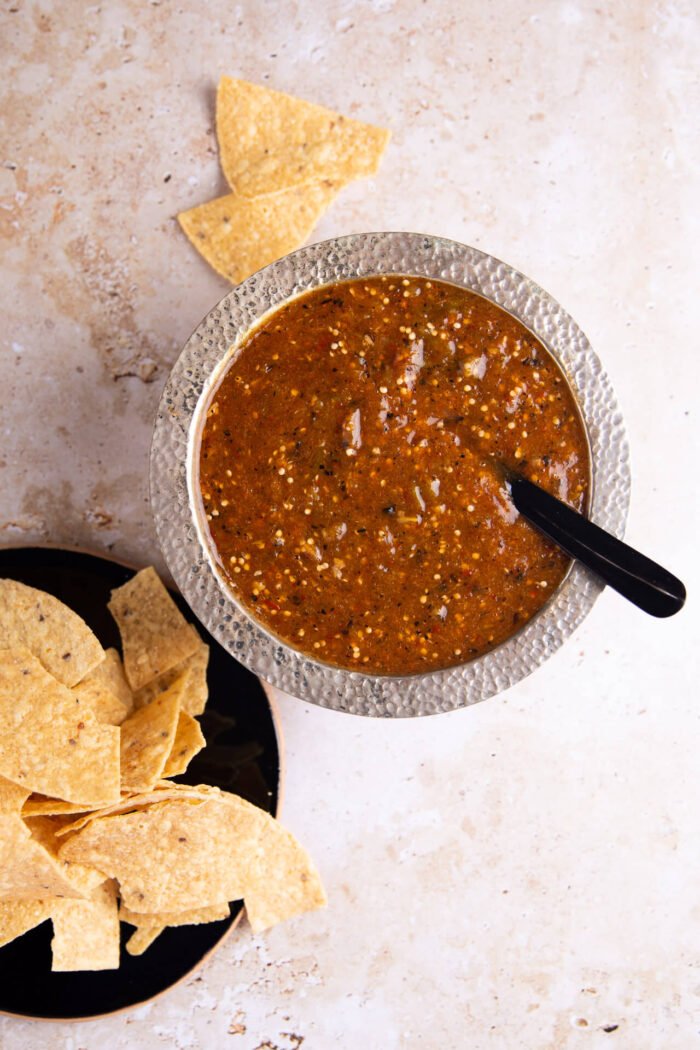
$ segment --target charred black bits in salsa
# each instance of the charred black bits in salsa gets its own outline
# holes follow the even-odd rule
[[[538,611],[566,575],[569,559],[520,518],[487,456],[494,454],[579,510],[584,506],[589,481],[587,442],[578,409],[560,368],[531,332],[500,308],[466,290],[435,280],[394,276],[351,281],[314,290],[270,315],[242,344],[211,400],[201,444],[200,481],[207,522],[222,571],[257,619],[289,644],[330,664],[381,674],[406,674],[463,663],[503,641]]]

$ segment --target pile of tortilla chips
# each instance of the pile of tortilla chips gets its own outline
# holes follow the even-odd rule
[[[266,264],[301,246],[342,187],[352,180],[375,173],[391,134],[384,129],[352,120],[323,107],[249,82],[222,76],[217,93],[216,123],[222,169],[233,193],[179,214],[178,219],[186,235],[211,266],[233,283],[240,282]]]
[[[119,967],[121,920],[136,928],[126,946],[131,954],[141,954],[166,927],[217,921],[229,916],[229,902],[244,899],[250,923],[256,931],[326,903],[322,885],[312,862],[296,840],[268,814],[240,798],[209,785],[190,787],[167,779],[182,773],[205,743],[197,718],[206,705],[208,648],[192,625],[188,624],[153,569],[142,570],[114,592],[108,605],[120,629],[123,653],[103,648],[84,620],[52,596],[10,579],[0,579],[0,947],[47,919],[52,919],[53,970],[99,970]]]

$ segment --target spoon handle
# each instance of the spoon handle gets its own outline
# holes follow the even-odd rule
[[[646,612],[657,617],[668,617],[678,612],[685,602],[686,591],[682,582],[662,567],[605,531],[538,486],[519,475],[509,473],[508,480],[514,505],[520,513],[570,555],[580,561],[626,598]]]

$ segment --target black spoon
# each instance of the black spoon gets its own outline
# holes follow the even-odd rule
[[[683,583],[664,568],[608,533],[537,485],[492,459],[507,483],[515,507],[526,519],[572,557],[580,561],[631,602],[655,617],[668,617],[678,612],[684,605],[686,593]]]

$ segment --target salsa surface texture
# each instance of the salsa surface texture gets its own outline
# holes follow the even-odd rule
[[[505,311],[466,289],[421,277],[383,276],[323,286],[291,301],[267,317],[242,343],[212,397],[203,429],[199,467],[204,510],[218,564],[241,602],[258,621],[293,647],[332,665],[379,674],[410,674],[466,662],[506,640],[539,610],[564,578],[571,561],[517,514],[491,454],[578,509],[584,508],[589,481],[588,445],[578,408],[561,369],[530,331]]]

